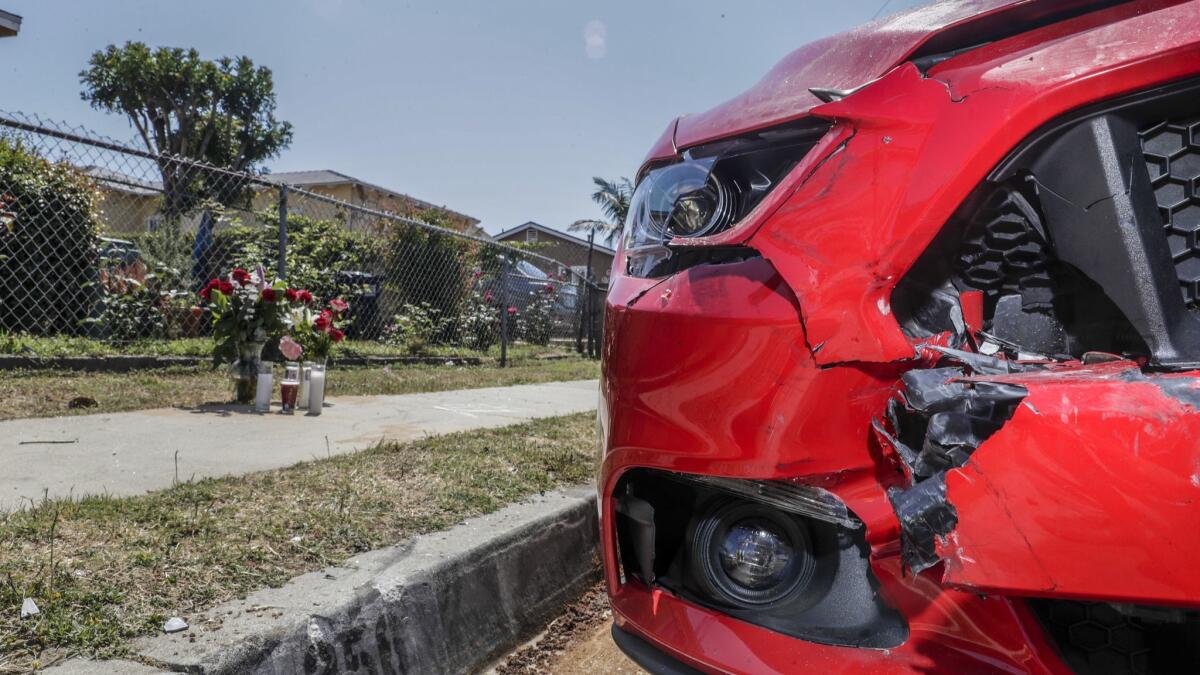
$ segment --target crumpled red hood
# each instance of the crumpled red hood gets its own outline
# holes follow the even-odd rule
[[[679,118],[674,135],[674,147],[684,148],[718,138],[748,132],[801,117],[822,102],[809,92],[810,88],[850,89],[878,78],[897,65],[918,54],[937,53],[969,46],[989,39],[989,34],[1015,22],[1033,22],[1081,7],[1112,5],[1113,1],[1077,0],[942,0],[885,18],[849,31],[818,40],[793,51],[747,91],[706,112]]]

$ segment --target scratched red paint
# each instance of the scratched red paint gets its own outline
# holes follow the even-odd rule
[[[1069,672],[1019,596],[1084,597],[1141,603],[1200,605],[1200,575],[1186,574],[1200,554],[1196,508],[1200,414],[1150,383],[1114,379],[1113,373],[1137,368],[1129,362],[1018,377],[1030,393],[1014,417],[948,478],[948,499],[958,508],[960,525],[940,547],[949,561],[915,576],[900,569],[898,522],[884,491],[905,482],[870,429],[906,369],[929,366],[931,355],[903,334],[888,304],[896,284],[975,186],[1023,139],[1054,118],[1089,103],[1200,74],[1200,2],[1128,2],[1018,34],[942,62],[924,75],[905,58],[946,32],[1015,7],[1050,6],[1048,2],[947,2],[798,49],[749,92],[704,114],[682,118],[655,145],[646,162],[668,161],[681,148],[806,116],[832,120],[830,132],[750,215],[730,230],[688,245],[742,244],[764,257],[742,263],[694,267],[660,280],[629,277],[619,250],[606,307],[601,413],[604,442],[600,479],[603,558],[616,621],[679,660],[710,672]],[[739,621],[657,590],[618,581],[611,493],[624,471],[637,467],[745,478],[821,478],[864,522],[881,594],[905,616],[910,638],[898,648],[880,651],[817,645]],[[808,87],[847,88],[868,85],[840,101],[822,104],[808,93]],[[977,298],[967,300],[969,324],[979,325]]]

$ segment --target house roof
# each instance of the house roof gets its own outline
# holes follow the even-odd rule
[[[562,231],[547,227],[533,221],[529,221],[494,235],[496,240],[503,240],[531,229],[537,230],[579,245],[585,249],[588,245],[588,241]],[[595,250],[610,255],[615,255],[615,250],[596,241],[593,245]]]
[[[81,167],[81,171],[108,189],[126,194],[140,196],[155,196],[162,193],[162,182],[141,180],[127,174],[97,166],[90,165]]]
[[[421,208],[442,210],[460,217],[468,221],[470,225],[477,225],[480,221],[474,217],[403,194],[394,191],[333,170],[323,169],[317,170],[278,172],[264,175],[260,177],[269,182],[304,188],[307,187],[341,185],[347,184],[358,185],[398,198],[412,202]]]
[[[0,9],[0,37],[10,37],[18,34],[22,21],[22,17]]]

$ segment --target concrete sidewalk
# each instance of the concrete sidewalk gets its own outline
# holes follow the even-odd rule
[[[322,416],[257,414],[237,406],[206,406],[71,417],[0,421],[0,509],[12,509],[44,496],[59,497],[104,494],[126,496],[169,487],[176,481],[259,471],[367,448],[383,441],[404,441],[457,431],[502,426],[536,418],[568,414],[596,409],[598,381],[588,380],[391,396],[339,397],[328,399]]]

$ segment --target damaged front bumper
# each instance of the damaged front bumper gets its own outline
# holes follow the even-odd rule
[[[607,304],[601,415],[603,458],[599,483],[606,578],[618,626],[687,666],[710,672],[785,672],[821,668],[842,672],[1167,672],[1200,664],[1194,636],[1200,628],[1200,578],[1189,565],[1200,553],[1200,276],[1189,277],[1200,254],[1200,221],[1181,235],[1200,208],[1200,174],[1181,177],[1200,156],[1200,125],[1178,111],[1183,104],[1194,117],[1200,45],[1184,26],[1189,7],[1163,2],[1149,12],[1126,4],[1036,37],[1015,37],[931,66],[902,63],[870,85],[812,110],[825,133],[757,205],[728,229],[695,239],[659,242],[673,258],[618,259]],[[789,559],[812,558],[793,590],[756,605],[725,594],[702,555],[730,498],[752,503],[780,536],[795,519],[804,535],[790,537]],[[837,502],[807,512],[786,500],[828,494]],[[651,166],[662,167],[676,149],[666,144]],[[770,561],[755,548],[733,562]],[[1093,58],[1100,39],[1112,61]],[[785,514],[774,521],[762,505]]]

